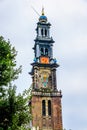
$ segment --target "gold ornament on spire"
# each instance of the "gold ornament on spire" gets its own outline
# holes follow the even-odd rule
[[[42,15],[44,15],[44,7],[42,7]]]

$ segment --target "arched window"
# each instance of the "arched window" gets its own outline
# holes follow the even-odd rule
[[[48,55],[48,49],[46,47],[45,51],[45,55],[49,56]]]
[[[42,47],[41,50],[41,55],[44,55],[44,51]]]
[[[51,116],[51,102],[52,101],[48,100],[48,115]]]
[[[43,29],[41,29],[41,34],[43,37]]]
[[[45,29],[45,36],[47,36],[47,29]]]
[[[45,116],[46,116],[46,104],[44,99],[42,102],[42,115]]]

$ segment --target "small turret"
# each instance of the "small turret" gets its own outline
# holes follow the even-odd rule
[[[39,23],[40,22],[46,23],[47,22],[47,18],[44,14],[44,8],[42,8],[42,14],[39,19]]]

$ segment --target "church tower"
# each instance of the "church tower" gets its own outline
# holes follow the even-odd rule
[[[50,35],[50,28],[51,24],[48,22],[47,18],[44,14],[44,9],[42,9],[42,15],[41,15],[37,24],[36,33],[37,35],[35,39],[35,43],[33,48],[34,52],[34,62],[30,65],[32,65],[32,69],[30,73],[32,78],[32,97],[31,102],[32,110],[31,110],[33,118],[32,119],[32,129],[35,130],[61,130],[63,129],[62,124],[62,113],[61,100],[62,96],[61,91],[60,91],[57,89],[56,72],[57,67],[59,67],[55,58],[53,58],[53,45],[54,41],[52,37]]]

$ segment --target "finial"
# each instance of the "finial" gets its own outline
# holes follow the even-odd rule
[[[44,7],[42,7],[42,15],[44,15]]]

